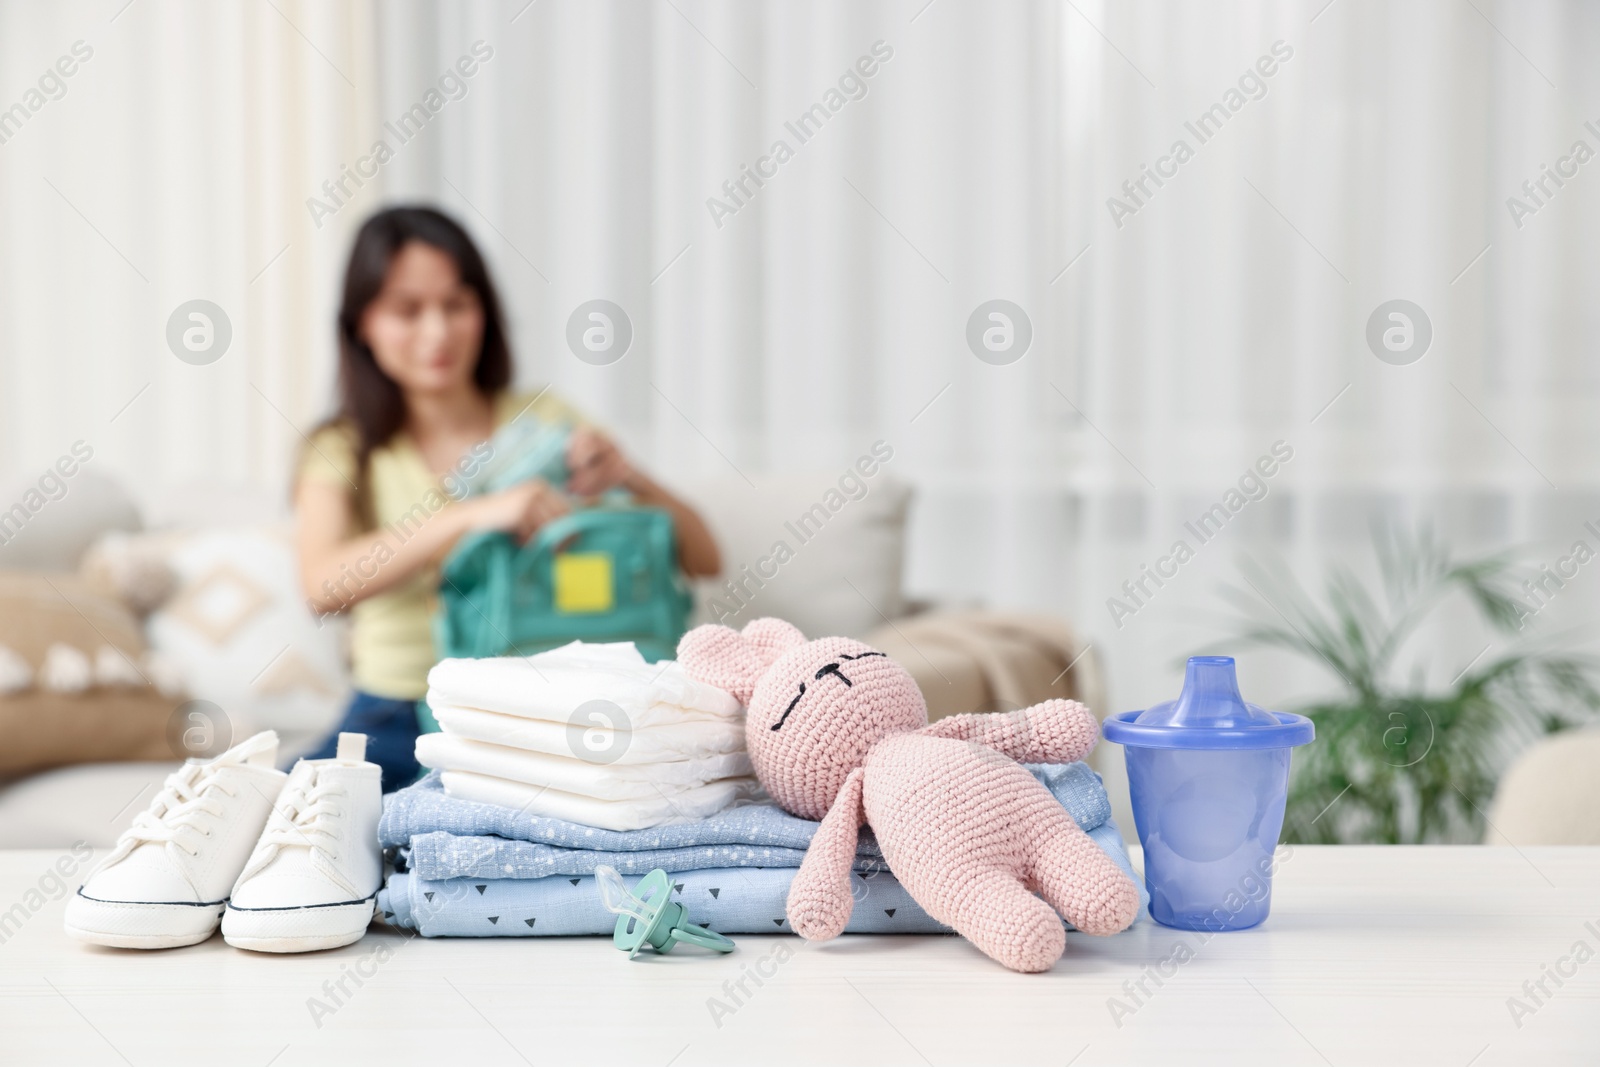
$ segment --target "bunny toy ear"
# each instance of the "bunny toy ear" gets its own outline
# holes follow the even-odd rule
[[[742,637],[753,645],[765,663],[769,665],[791,649],[805,644],[807,639],[799,629],[786,621],[773,617],[763,617],[750,622],[743,628]]]
[[[755,645],[739,633],[726,626],[707,624],[694,628],[681,638],[677,648],[677,657],[687,675],[696,680],[727,691],[743,704],[748,704],[758,683],[769,663],[759,654]]]
[[[787,650],[806,644],[806,639],[799,629],[780,619],[768,617],[749,622],[741,633],[721,625],[705,624],[690,631],[678,642],[677,657],[689,677],[728,691],[742,703],[748,704],[758,683],[769,667]]]

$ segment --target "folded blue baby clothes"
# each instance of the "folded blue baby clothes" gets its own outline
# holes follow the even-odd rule
[[[744,851],[763,848],[805,851],[820,824],[792,816],[769,802],[736,805],[704,819],[641,830],[612,831],[449,796],[444,792],[437,771],[415,784],[386,796],[378,833],[383,847],[412,847],[411,863],[422,877],[440,880],[456,877],[535,877],[568,871],[542,867],[555,861],[541,853],[501,849],[505,841],[534,843],[566,850],[581,850],[614,857],[616,853],[688,849],[712,846],[743,846],[734,852],[705,857],[719,866],[776,866],[779,854],[773,854],[771,863],[741,860]],[[1085,831],[1099,827],[1110,815],[1109,801],[1098,775],[1083,763],[1026,766],[1047,786]],[[497,850],[490,856],[482,845],[455,852],[438,839],[419,850],[417,838],[438,833],[491,839]],[[863,832],[859,854],[869,857],[881,856],[869,832]],[[627,872],[614,858],[597,860]]]
[[[522,878],[458,878],[430,880],[413,873],[395,873],[378,896],[379,915],[386,923],[431,937],[607,935],[615,928],[616,916],[605,909],[593,875]],[[684,871],[671,875],[674,899],[685,906],[689,920],[726,935],[789,932],[785,906],[795,867],[725,867]],[[883,866],[855,873],[850,880],[855,903],[846,933],[949,933],[948,928],[930,918]],[[1130,877],[1134,876],[1117,826],[1108,818],[1088,834]],[[1141,884],[1141,905],[1148,901]]]
[[[604,909],[592,871],[606,863],[630,878],[660,867],[671,874],[675,897],[689,909],[689,920],[726,934],[787,931],[785,912],[789,887],[819,824],[790,815],[769,802],[740,804],[704,819],[634,831],[607,830],[445,795],[438,772],[387,797],[378,835],[384,847],[396,848],[407,870],[393,874],[378,898],[383,921],[430,936],[523,936],[602,935],[612,931],[616,917]],[[863,828],[852,880],[856,903],[847,933],[949,933],[925,914],[889,872],[870,830]],[[1109,814],[1109,801],[1099,777],[1083,763],[1028,766],[1097,844],[1133,878],[1122,836]]]
[[[512,841],[492,836],[463,836],[437,832],[413,836],[410,847],[400,851],[409,872],[426,881],[442,881],[458,878],[528,879],[592,874],[596,866],[606,863],[625,875],[645,874],[658,867],[670,873],[732,867],[798,867],[805,854],[805,849],[740,844],[706,845],[615,852],[566,848],[525,841]],[[857,868],[865,870],[883,866],[881,859],[868,855],[858,855]]]

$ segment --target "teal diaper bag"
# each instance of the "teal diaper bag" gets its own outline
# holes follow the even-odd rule
[[[596,506],[566,515],[541,527],[533,539],[521,546],[503,532],[480,532],[466,536],[442,564],[438,611],[434,617],[435,651],[440,658],[474,658],[532,654],[578,640],[589,642],[634,642],[643,656],[652,662],[673,656],[693,601],[679,566],[675,531],[670,512],[632,504],[626,494],[612,492]],[[520,415],[493,435],[487,459],[462,478],[465,496],[498,491],[534,477],[561,489],[568,479],[565,459],[571,428]]]
[[[672,657],[685,628],[693,600],[678,565],[675,531],[670,514],[661,509],[620,504],[603,504],[552,520],[523,547],[503,532],[482,532],[466,537],[443,564],[435,626],[436,649],[441,658],[528,655],[579,640],[590,642],[632,641],[649,662]]]

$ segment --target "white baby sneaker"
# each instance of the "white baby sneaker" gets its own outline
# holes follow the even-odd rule
[[[369,925],[382,879],[382,859],[377,830],[381,809],[381,767],[365,761],[365,734],[340,733],[334,759],[302,760],[293,768],[256,847],[232,891],[222,923],[223,938],[234,947],[265,952],[290,953],[341,947],[360,939]]]
[[[169,776],[147,811],[141,812],[68,903],[65,915],[65,933],[81,941],[120,948],[157,949],[190,945],[206,940],[215,932],[231,889],[261,833],[273,804],[288,776],[274,768],[278,745],[277,734],[266,730],[209,761],[192,760]]]

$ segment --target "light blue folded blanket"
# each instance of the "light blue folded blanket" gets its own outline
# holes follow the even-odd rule
[[[585,875],[536,878],[462,878],[431,880],[412,874],[396,873],[378,895],[379,916],[387,923],[431,937],[610,935],[617,917],[604,908],[594,877]],[[726,867],[680,872],[672,877],[674,899],[685,905],[689,921],[729,935],[791,931],[786,916],[787,893],[797,871],[792,867]],[[851,876],[855,902],[847,933],[950,933],[948,928],[929,917],[883,866]],[[1088,834],[1130,877],[1134,877],[1120,832],[1108,817]],[[1140,879],[1141,916],[1148,901]]]
[[[404,858],[411,871],[425,880],[442,881],[457,878],[541,878],[556,875],[587,875],[600,863],[610,864],[624,874],[645,873],[658,866],[670,872],[735,867],[797,867],[820,823],[794,817],[769,802],[739,805],[703,820],[636,831],[610,831],[445,795],[436,771],[415,784],[386,796],[378,833],[382,846],[409,849]],[[1086,832],[1100,827],[1110,816],[1109,800],[1098,775],[1082,763],[1026,766],[1057,798]],[[881,866],[881,853],[869,830],[863,830],[856,863],[859,870]]]

